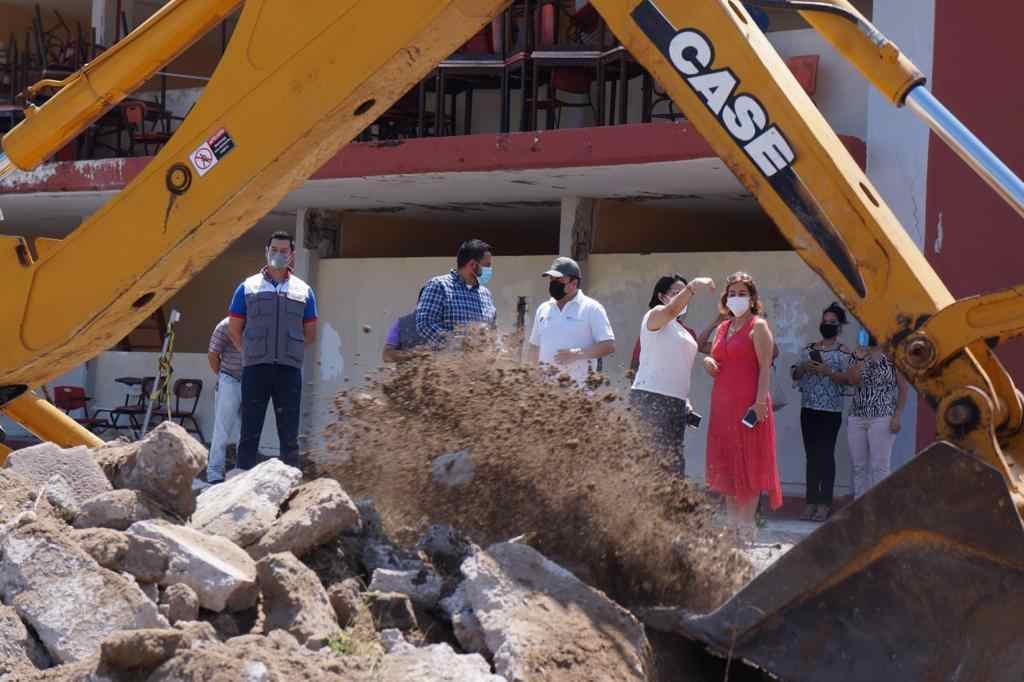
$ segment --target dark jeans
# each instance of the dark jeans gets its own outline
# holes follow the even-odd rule
[[[842,422],[842,413],[803,408],[801,412],[801,427],[806,456],[806,504],[831,505],[833,500],[836,467],[834,454],[837,438]]]
[[[299,468],[298,436],[302,382],[301,370],[288,366],[273,364],[263,364],[245,367],[242,374],[242,414],[241,433],[238,450],[238,467],[247,471],[260,463],[261,459],[258,452],[268,401],[273,401],[280,446],[280,458],[283,463]]]
[[[650,429],[656,449],[670,458],[679,476],[685,476],[685,464],[684,441],[686,426],[687,405],[686,401],[669,396],[633,388],[630,392],[630,405],[635,411],[640,420]]]

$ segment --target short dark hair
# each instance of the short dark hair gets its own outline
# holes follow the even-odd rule
[[[827,314],[831,313],[835,315],[838,320],[840,325],[847,325],[847,315],[845,310],[837,302],[833,302],[822,312],[822,318]]]
[[[457,267],[461,268],[466,264],[472,260],[481,261],[487,253],[492,251],[492,247],[484,241],[477,239],[471,239],[461,244],[457,254]]]
[[[269,238],[266,245],[268,248],[273,240],[286,240],[289,242],[290,248],[293,252],[295,249],[295,245],[293,236],[285,231],[275,231]]]
[[[667,293],[676,282],[681,282],[686,286],[688,283],[687,279],[678,273],[674,273],[660,277],[654,287],[649,304],[649,308],[653,309],[655,307],[662,304],[658,297]]]

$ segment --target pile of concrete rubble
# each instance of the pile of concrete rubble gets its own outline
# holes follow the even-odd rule
[[[156,682],[214,680],[473,680],[644,680],[651,674],[652,654],[642,626],[633,615],[524,543],[504,542],[482,550],[448,526],[429,526],[415,547],[399,547],[385,535],[371,500],[353,501],[336,479],[304,480],[300,472],[273,459],[196,493],[192,481],[206,467],[206,450],[176,424],[164,423],[139,443],[115,442],[93,450],[43,444],[12,453],[0,474],[0,680],[148,680]]]

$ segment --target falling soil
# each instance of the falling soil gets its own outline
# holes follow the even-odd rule
[[[336,477],[351,494],[373,497],[389,531],[405,541],[429,523],[447,522],[466,531],[481,546],[523,535],[532,546],[625,605],[673,604],[699,611],[709,611],[733,594],[754,575],[749,561],[721,533],[703,489],[673,475],[635,422],[623,398],[595,376],[588,391],[581,391],[564,377],[545,377],[498,351],[487,340],[475,339],[459,352],[426,354],[374,375],[362,389],[340,393],[336,400],[338,419],[327,430],[328,447],[312,463],[317,472]],[[438,456],[465,450],[470,454],[474,468],[471,482],[450,487],[434,482],[431,465]]]

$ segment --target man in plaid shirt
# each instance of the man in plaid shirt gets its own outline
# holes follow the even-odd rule
[[[490,246],[477,238],[463,243],[457,252],[457,269],[433,278],[427,282],[416,308],[416,327],[419,334],[434,348],[443,347],[453,332],[467,326],[484,324],[492,327],[496,326],[496,310],[491,293],[485,286],[491,279],[493,259]]]

